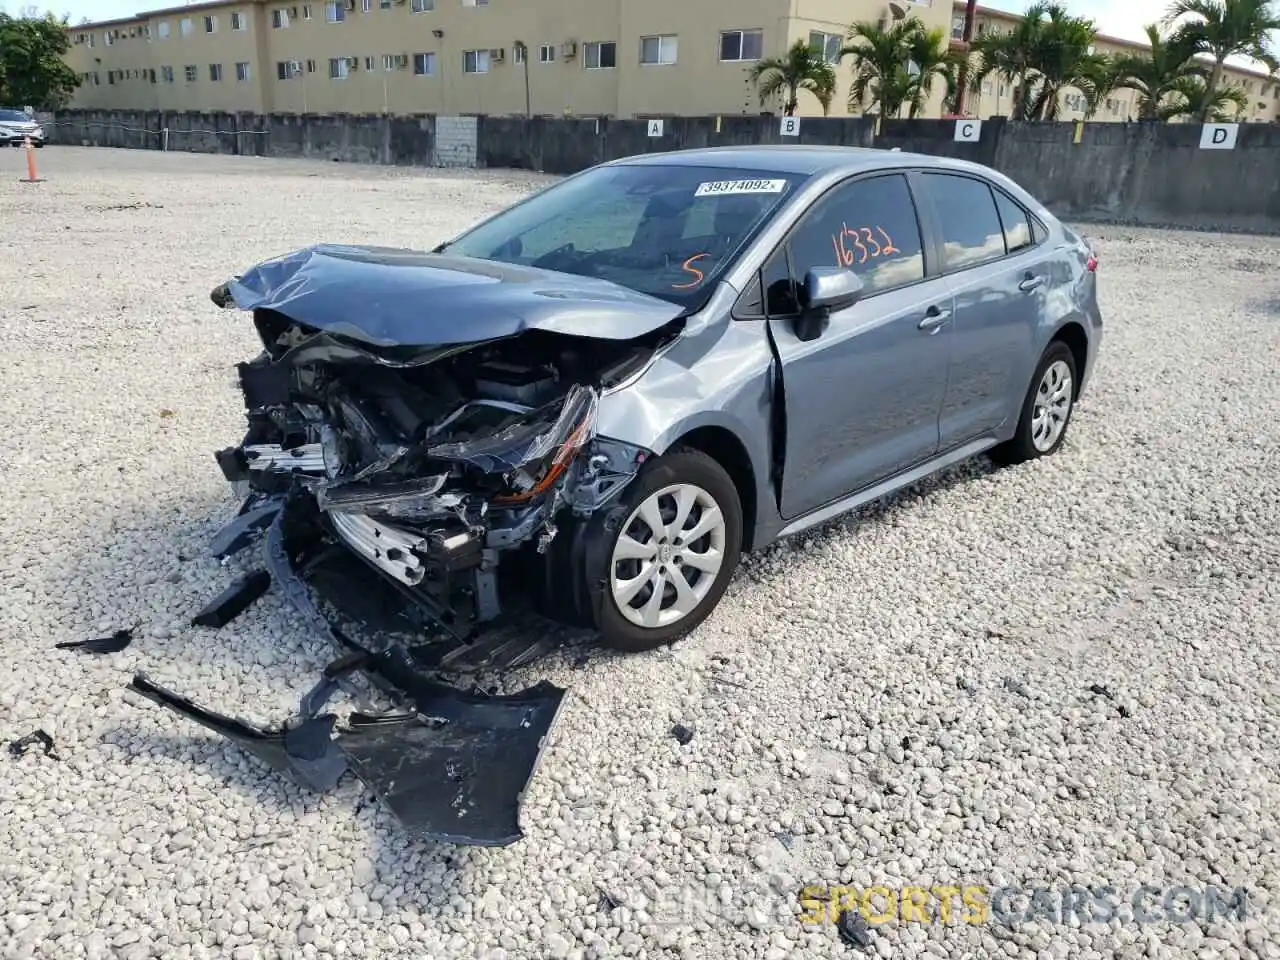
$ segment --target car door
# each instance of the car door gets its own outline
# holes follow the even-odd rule
[[[1033,365],[1036,323],[1050,288],[1049,252],[1041,241],[1046,234],[1042,225],[1006,193],[978,176],[930,172],[919,175],[922,192],[933,210],[944,272],[949,278],[955,299],[949,376],[940,417],[940,443],[943,451],[997,431],[1011,418],[1016,419]]]
[[[780,509],[784,518],[793,518],[865,487],[930,457],[938,448],[938,417],[945,390],[952,301],[946,281],[926,279],[926,256],[920,222],[906,176],[896,172],[852,179],[830,190],[813,205],[766,264],[762,276],[770,336],[781,367],[785,409],[785,432]],[[829,315],[815,337],[805,340],[806,324],[799,323],[804,277],[812,267],[847,267],[860,276],[865,289],[858,303]]]

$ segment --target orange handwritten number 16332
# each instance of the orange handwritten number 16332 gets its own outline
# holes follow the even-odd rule
[[[850,228],[842,222],[842,229],[831,237],[836,252],[837,266],[849,267],[866,263],[868,259],[892,255],[901,251],[893,245],[892,239],[882,226]],[[849,249],[848,241],[852,243],[854,249]],[[881,239],[877,240],[876,233]]]

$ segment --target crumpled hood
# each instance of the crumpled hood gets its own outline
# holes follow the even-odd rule
[[[682,307],[604,280],[477,259],[382,247],[338,245],[316,245],[258,264],[225,285],[231,300],[243,310],[270,309],[306,326],[379,346],[428,346],[480,342],[536,329],[560,334],[627,341],[656,330],[681,315]]]

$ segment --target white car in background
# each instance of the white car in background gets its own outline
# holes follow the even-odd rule
[[[44,131],[34,118],[20,110],[0,108],[0,141],[13,146],[23,146],[28,137],[35,147],[43,147],[45,140]]]

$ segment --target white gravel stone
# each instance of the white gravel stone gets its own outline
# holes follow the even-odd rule
[[[692,637],[652,656],[598,658],[582,671],[558,657],[529,672],[573,689],[525,802],[526,840],[503,850],[465,850],[408,841],[388,814],[351,780],[324,798],[307,793],[195,726],[121,692],[133,670],[144,670],[218,711],[278,722],[332,654],[274,590],[221,632],[191,629],[188,617],[244,567],[203,558],[203,542],[235,509],[210,453],[238,439],[243,419],[232,366],[258,349],[248,318],[215,310],[208,290],[252,262],[321,240],[428,247],[551,179],[524,173],[447,172],[50,146],[39,154],[42,185],[21,185],[22,153],[0,150],[0,348],[5,360],[0,466],[6,505],[0,512],[0,740],[46,728],[62,759],[0,756],[0,956],[237,958],[848,957],[833,928],[801,925],[796,892],[803,884],[971,884],[1249,887],[1251,918],[1195,924],[998,927],[890,923],[876,929],[877,956],[1278,957],[1280,732],[1275,640],[1280,633],[1280,241],[1092,226],[1107,331],[1102,363],[1060,456],[1000,472],[981,460],[747,560],[720,608]],[[128,650],[100,658],[53,650],[55,642],[140,626]],[[668,730],[677,721],[697,730],[696,749],[675,749]]]

